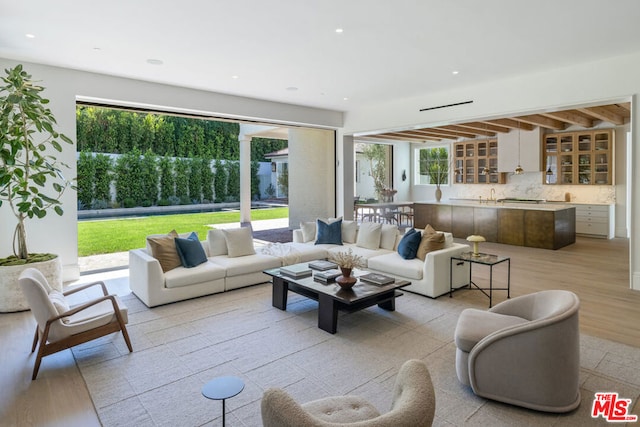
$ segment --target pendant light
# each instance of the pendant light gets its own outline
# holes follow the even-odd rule
[[[486,145],[487,154],[489,154],[490,148],[489,136],[488,131],[488,124],[485,123],[485,127]],[[489,158],[485,159],[485,165],[481,172],[482,175],[486,175],[490,174],[490,170],[488,167],[488,159]]]
[[[522,174],[524,171],[520,164],[520,122],[518,122],[518,165],[515,170],[515,174],[518,175]]]

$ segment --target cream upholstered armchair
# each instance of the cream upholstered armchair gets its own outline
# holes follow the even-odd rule
[[[476,395],[540,411],[555,412],[568,412],[580,405],[579,378],[580,358],[578,312],[579,308],[579,299],[573,292],[559,290],[549,290],[526,295],[505,301],[486,311],[466,308],[460,315],[455,332],[456,354],[456,368],[458,379],[463,383],[470,386]]]
[[[31,380],[35,380],[43,357],[74,346],[114,332],[121,331],[130,352],[132,348],[125,325],[128,321],[127,310],[116,295],[109,295],[104,282],[98,282],[76,287],[63,293],[51,288],[46,279],[38,269],[28,268],[20,276],[19,281],[30,308],[37,322],[32,351],[34,352],[39,341],[39,347]],[[70,306],[64,297],[98,284],[102,288],[103,296],[79,305]]]
[[[432,425],[435,411],[435,395],[428,369],[421,360],[409,360],[401,367],[395,382],[391,410],[381,415],[374,406],[358,396],[348,396],[330,397],[299,405],[282,389],[272,388],[265,391],[261,404],[262,418],[264,427],[327,427],[331,426],[386,427],[419,427]]]

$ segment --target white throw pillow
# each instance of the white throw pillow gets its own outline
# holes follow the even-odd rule
[[[224,229],[222,230],[225,236],[229,257],[237,257],[256,254],[253,244],[253,239],[250,227],[243,227],[236,229]]]
[[[380,245],[381,236],[382,224],[378,223],[368,222],[363,222],[360,226],[356,243],[356,246],[374,250],[379,249]]]
[[[210,229],[207,235],[207,239],[209,247],[209,256],[228,255],[228,250],[225,235],[222,230],[214,229]]]
[[[348,243],[356,243],[357,225],[357,221],[348,221],[342,220],[342,238],[343,242]]]
[[[315,221],[313,222],[301,222],[300,224],[300,228],[302,232],[303,238],[303,242],[307,242],[312,241],[316,239],[316,223]]]
[[[381,229],[380,248],[390,250],[394,250],[396,239],[398,233],[398,229],[397,225],[387,224],[383,224]]]

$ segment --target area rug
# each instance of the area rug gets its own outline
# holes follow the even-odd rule
[[[436,425],[503,426],[567,426],[606,425],[605,420],[591,418],[591,408],[595,392],[614,391],[636,404],[640,391],[640,349],[585,335],[581,335],[581,405],[576,411],[561,415],[536,412],[480,398],[458,382],[455,371],[455,349],[453,335],[459,312],[468,307],[487,309],[487,301],[468,291],[434,300],[406,292],[396,303],[396,311],[390,312],[374,307],[356,313],[340,315],[335,336],[317,328],[317,303],[291,293],[286,312],[271,307],[271,285],[265,284],[149,309],[132,295],[123,297],[129,308],[129,331],[135,352],[129,354],[120,333],[73,348],[73,352],[102,424],[106,426],[196,426],[221,424],[222,402],[205,399],[201,393],[202,386],[214,377],[232,375],[240,377],[246,386],[240,394],[226,401],[227,426],[261,426],[260,401],[264,390],[270,387],[284,387],[299,403],[331,395],[356,394],[366,398],[382,412],[389,410],[395,378],[400,366],[408,359],[421,359],[428,365],[436,391]]]

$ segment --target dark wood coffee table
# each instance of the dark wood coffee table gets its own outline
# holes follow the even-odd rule
[[[301,278],[294,278],[281,274],[279,268],[264,271],[264,273],[272,277],[272,306],[286,311],[288,290],[317,301],[319,305],[318,312],[318,327],[332,334],[336,333],[337,327],[338,311],[355,312],[376,305],[386,310],[395,311],[395,298],[403,294],[397,289],[410,285],[409,281],[397,280],[391,284],[379,286],[366,283],[360,280],[350,290],[345,290],[335,283],[324,284],[314,280],[312,276]],[[353,275],[358,276],[369,273],[363,270],[354,270]]]

